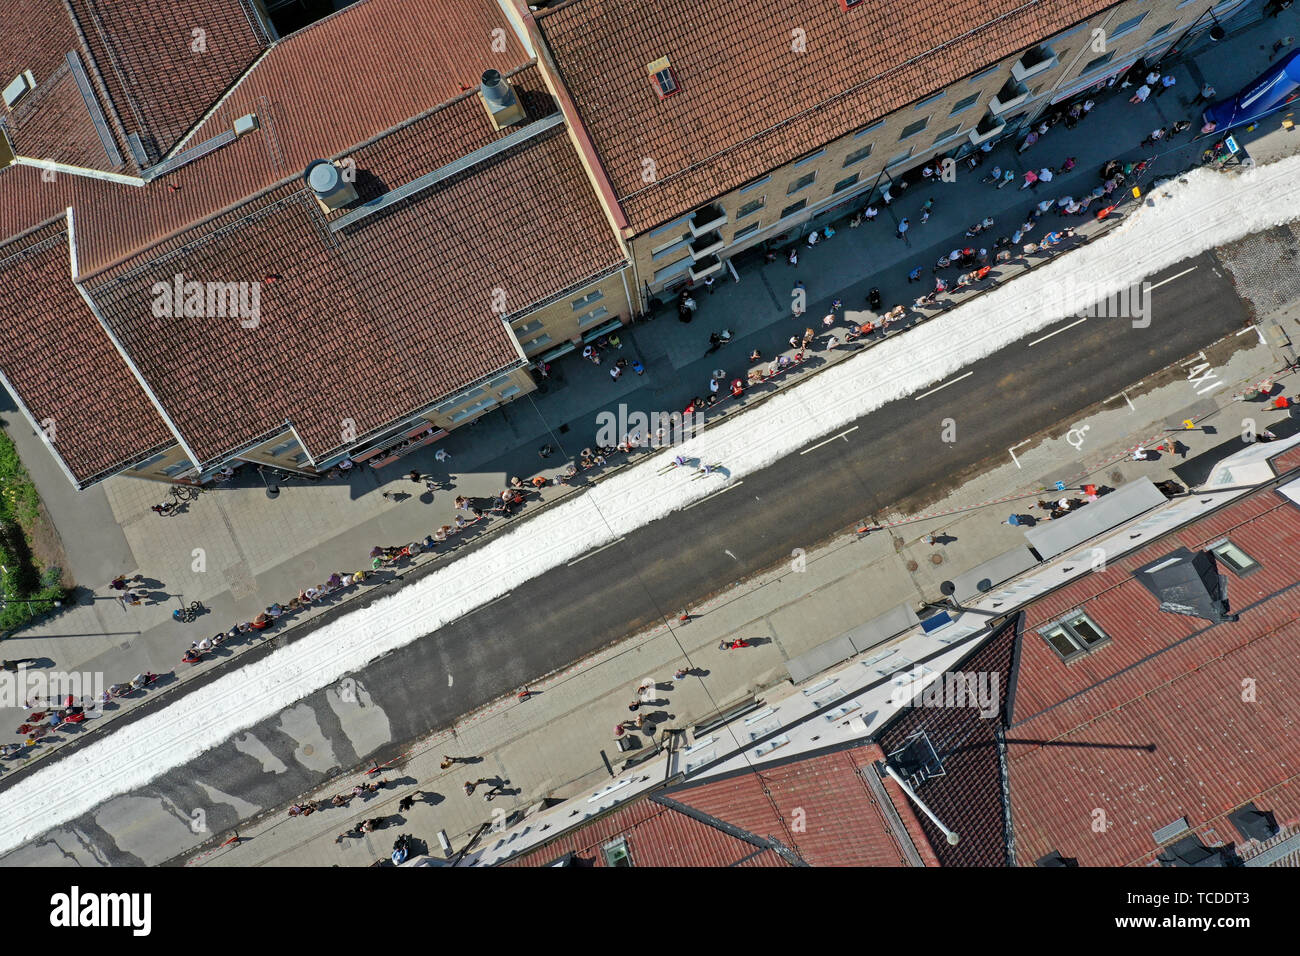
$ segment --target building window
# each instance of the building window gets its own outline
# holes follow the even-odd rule
[[[544,346],[550,343],[553,340],[549,334],[544,334],[531,340],[521,343],[521,347],[526,351]]]
[[[846,167],[855,164],[869,157],[873,148],[869,145],[865,147],[848,154],[841,166]]]
[[[169,477],[175,477],[180,474],[192,469],[191,463],[187,459],[183,459],[163,469],[162,472]]]
[[[680,230],[685,224],[688,217],[685,216],[651,230],[648,234],[649,238],[655,238],[675,229]]]
[[[1146,17],[1148,13],[1144,12],[1117,25],[1109,34],[1106,38],[1108,42],[1119,38],[1136,29]]]
[[[1243,576],[1259,568],[1260,564],[1228,539],[1224,540],[1208,548],[1216,557],[1226,564],[1239,576]]]
[[[858,182],[860,175],[856,174],[838,182],[834,186],[832,192],[837,193],[849,188]]]
[[[859,130],[853,134],[854,138],[858,138],[866,134],[879,128],[884,124],[884,120],[879,120]]]
[[[683,273],[692,265],[693,261],[690,256],[686,256],[664,268],[655,272],[652,281],[656,283],[667,281]]]
[[[780,218],[784,219],[802,210],[807,204],[807,200],[801,200],[786,207],[781,211]]]
[[[506,399],[512,397],[521,391],[520,386],[513,384],[500,392],[498,397],[501,399]]]
[[[769,174],[740,188],[738,191],[741,194],[747,193],[767,183],[771,178]]]
[[[1070,659],[1094,649],[1109,640],[1108,635],[1086,614],[1080,611],[1075,611],[1039,632],[1063,659]]]
[[[917,134],[925,129],[928,124],[929,116],[905,127],[898,139],[903,140]]]
[[[1110,51],[1088,62],[1079,75],[1084,75],[1109,63],[1114,58],[1114,51]]]
[[[1054,36],[1051,41],[1054,46],[1057,41],[1069,37],[1083,29],[1088,24],[1081,24]],[[1062,56],[1062,60],[1066,57]]]
[[[578,324],[580,328],[598,321],[610,315],[609,309],[602,306],[583,315],[578,318]]]
[[[812,184],[816,178],[816,172],[809,173],[792,182],[787,190],[787,195],[792,195]]]
[[[962,128],[960,123],[940,133],[934,140],[932,145],[936,145],[958,134]]]
[[[292,449],[297,448],[299,444],[296,438],[291,438],[271,448],[267,454],[272,457],[280,457]]]
[[[823,149],[803,157],[793,162],[792,166],[796,168],[804,165],[815,160],[825,154],[825,149]]]
[[[544,323],[539,319],[535,319],[523,325],[515,327],[516,334],[521,337],[525,337],[542,328]]]
[[[652,83],[658,96],[662,99],[672,95],[678,91],[678,85],[667,57],[662,57],[647,65],[647,70],[651,78]]]
[[[891,168],[909,159],[913,152],[913,148],[909,147],[907,150],[895,156],[886,163],[886,168]]]
[[[958,101],[953,108],[950,115],[954,115],[963,111],[974,105],[978,102],[980,94],[977,92],[966,97]]]
[[[969,82],[974,82],[990,75],[999,69],[999,65],[995,65],[973,75],[969,78]]]
[[[600,300],[604,297],[604,293],[598,289],[580,298],[571,302],[572,310],[576,311],[585,306]]]
[[[946,95],[946,90],[931,95],[919,101],[914,105],[914,109],[918,109]]]
[[[1176,20],[1165,24],[1157,29],[1151,36],[1151,40],[1168,32],[1179,22]]]
[[[689,241],[689,237],[682,237],[656,250],[652,251],[652,261],[659,261],[679,251],[685,247]]]
[[[458,422],[496,404],[497,400],[493,397],[489,396],[470,406],[457,412],[450,416],[450,421],[454,423]]]
[[[737,210],[736,217],[737,220],[753,214],[764,208],[765,202],[765,198],[760,198],[746,203]]]
[[[755,232],[759,229],[761,224],[758,221],[737,229],[734,233],[731,241],[735,242]]]

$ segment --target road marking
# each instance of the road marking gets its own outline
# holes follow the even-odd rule
[[[1087,317],[1085,316],[1049,334],[1030,342],[1027,347],[1031,347],[1073,327],[1086,321]]]
[[[915,397],[914,400],[918,401],[969,376],[975,374],[972,370],[920,395]]]
[[[1030,439],[1027,439],[1008,449],[1018,469],[1022,468],[1017,458],[1014,453],[1015,449],[1029,443]]]
[[[1238,332],[1234,335],[1238,337],[1256,327],[1254,325],[1250,325],[1238,331]]]
[[[724,553],[731,557],[738,562],[738,558],[729,550],[724,549]]]
[[[853,426],[853,427],[818,444],[799,452],[800,456],[806,454],[821,447],[846,436],[852,432],[857,430],[860,426]]]
[[[1175,280],[1196,270],[1196,265],[1175,275],[1150,286],[1150,290],[1153,290]]]
[[[448,686],[449,688],[453,686],[453,675],[449,673],[448,676]]]
[[[463,616],[467,616],[492,606],[505,600],[511,596],[514,591],[510,591],[494,600],[472,609]]]
[[[681,509],[682,510],[687,510],[718,496],[726,493],[734,488],[743,484],[743,480],[726,487]]]
[[[610,548],[625,540],[625,535],[606,545],[585,554],[569,562],[567,566],[572,566],[592,556]]]

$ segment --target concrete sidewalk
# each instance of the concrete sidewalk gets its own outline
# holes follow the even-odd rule
[[[745,377],[753,348],[767,357],[790,348],[786,340],[810,324],[822,335],[809,360],[780,380],[783,386],[853,354],[824,348],[828,331],[843,337],[844,311],[829,329],[819,321],[838,297],[855,313],[871,287],[881,287],[885,306],[910,302],[923,287],[906,283],[907,270],[922,264],[926,283],[938,254],[990,237],[965,238],[965,226],[990,214],[997,220],[992,236],[1010,233],[1048,192],[979,184],[994,163],[1020,171],[1025,161],[1055,165],[1072,155],[1079,165],[1050,184],[1055,197],[1096,183],[1096,169],[1108,158],[1135,159],[1151,154],[1132,146],[1153,128],[1196,113],[1187,103],[1199,87],[1197,75],[1208,76],[1224,93],[1255,75],[1268,62],[1267,35],[1295,27],[1291,11],[1275,22],[1254,26],[1171,68],[1179,81],[1175,91],[1136,107],[1123,91],[1111,92],[1074,131],[1058,125],[1036,147],[1017,157],[1013,143],[999,147],[972,173],[961,172],[956,184],[933,184],[937,210],[926,225],[918,222],[925,186],[912,187],[877,220],[801,251],[801,265],[740,263],[740,283],[718,283],[715,293],[697,293],[700,309],[690,326],[667,317],[623,330],[623,354],[643,361],[647,373],[611,382],[606,370],[572,356],[560,362],[545,394],[529,395],[438,443],[453,456],[441,465],[428,448],[380,471],[356,471],[347,482],[285,482],[278,500],[268,500],[258,478],[202,496],[177,517],[162,520],[147,509],[166,493],[160,485],[120,477],[89,493],[73,493],[41,444],[10,416],[11,429],[69,553],[69,570],[92,593],[84,603],[9,639],[6,656],[48,658],[57,669],[101,671],[109,684],[144,670],[172,671],[189,642],[249,619],[273,601],[282,601],[336,572],[366,567],[371,546],[404,543],[453,521],[455,495],[486,498],[498,493],[511,475],[556,474],[592,442],[598,415],[624,405],[633,410],[681,410],[694,395],[706,394],[711,370],[722,368],[731,377]],[[153,605],[125,609],[104,586],[113,573],[137,570],[150,580]],[[1183,137],[1158,157],[1156,173],[1182,170],[1201,150]],[[797,275],[809,286],[808,312],[797,321],[791,318],[789,290]],[[189,626],[171,621],[171,610],[195,599],[211,611]],[[496,517],[428,560],[454,559],[456,548],[506,523]],[[1002,266],[992,276],[1000,283],[1050,257],[1044,253]],[[443,481],[433,498],[402,477],[413,468]],[[771,393],[771,383],[718,407],[714,414],[728,414]],[[717,353],[705,355],[710,330],[734,328],[736,341]],[[907,244],[894,239],[889,219],[905,216],[914,223]],[[1090,234],[1102,228],[1090,220],[1066,220],[1047,214],[1051,229],[1069,223]],[[554,485],[541,491],[543,501],[555,501],[571,489]],[[411,494],[406,500],[391,503],[379,494],[384,489]],[[542,443],[554,445],[558,453],[543,462],[536,453]],[[977,289],[950,296],[953,306],[981,292]],[[0,717],[23,717],[17,709],[6,709]],[[909,312],[908,323],[922,320],[922,313]]]
[[[218,846],[233,834],[222,835],[189,862],[207,865],[365,865],[387,857],[397,833],[411,832],[418,846],[442,857],[437,834],[444,831],[455,854],[483,826],[504,821],[544,800],[576,798],[607,783],[626,757],[613,742],[614,725],[631,717],[628,706],[648,678],[658,701],[639,710],[660,733],[633,732],[641,754],[649,753],[666,728],[688,728],[788,680],[785,662],[900,604],[942,600],[938,585],[1025,541],[1023,530],[1006,524],[1008,513],[1028,513],[1038,497],[1057,497],[1055,481],[1075,489],[1088,482],[1115,487],[1140,476],[1184,482],[1211,460],[1240,449],[1243,417],[1286,435],[1300,429],[1300,421],[1265,404],[1234,401],[1233,393],[1272,374],[1279,358],[1251,332],[1223,340],[1205,351],[1205,359],[1228,385],[1202,397],[1188,379],[1197,359],[1150,376],[1142,385],[1050,430],[920,513],[878,516],[885,530],[843,537],[720,595],[707,606],[692,608],[691,622],[658,625],[539,683],[526,701],[508,697],[463,718],[452,731],[421,739],[373,778],[391,782],[376,795],[341,809],[327,805],[331,795],[349,791],[359,778],[347,777],[308,797],[326,802],[324,810],[308,817],[286,818],[284,808],[245,825],[236,844]],[[1132,449],[1176,440],[1179,450],[1142,463],[1129,460]],[[338,837],[366,818],[384,818],[389,825],[367,836]],[[718,644],[741,636],[755,644],[746,650],[722,651]],[[470,758],[470,763],[442,770],[442,756]],[[1277,379],[1288,394],[1296,390],[1294,375]],[[397,802],[408,795],[417,801],[409,811],[399,811]],[[482,781],[472,797],[461,790],[465,781]],[[1300,313],[1294,308],[1276,317],[1289,323]],[[681,681],[673,675],[681,667],[691,673]],[[495,799],[483,798],[495,786]]]

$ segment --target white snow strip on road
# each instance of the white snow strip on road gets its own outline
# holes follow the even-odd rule
[[[546,572],[718,490],[715,481],[691,481],[686,469],[657,473],[677,453],[723,464],[732,480],[748,475],[888,403],[938,383],[973,362],[1185,258],[1247,235],[1300,217],[1300,156],[1231,176],[1198,170],[1156,192],[1156,207],[1136,210],[1106,237],[790,388],[757,406],[709,427],[689,442],[613,476],[579,496],[532,517],[473,552],[278,651],[183,696],[174,703],[53,763],[0,794],[0,853],[91,810],[114,795],[130,792],[346,675],[353,674],[378,655],[402,647]],[[937,399],[918,408],[927,419],[917,427],[939,427]],[[1160,323],[1153,323],[1150,335],[1161,335]]]

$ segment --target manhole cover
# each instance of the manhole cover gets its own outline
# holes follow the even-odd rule
[[[919,566],[917,562],[913,560],[908,560],[906,563],[906,567],[909,572],[915,572]]]
[[[1125,480],[1122,472],[1115,470],[1110,473],[1109,477],[1111,482],[1117,484],[1121,483]]]
[[[942,555],[938,553],[935,553],[930,556],[930,560],[932,564],[937,565],[942,564],[944,559]]]
[[[314,752],[314,747],[309,744],[302,746],[302,752],[304,756],[311,756]]]
[[[314,572],[318,567],[317,563],[311,559],[305,559],[301,565],[304,571],[309,572]]]
[[[901,551],[905,545],[904,539],[900,537],[893,537],[893,544],[896,551],[897,552]]]

